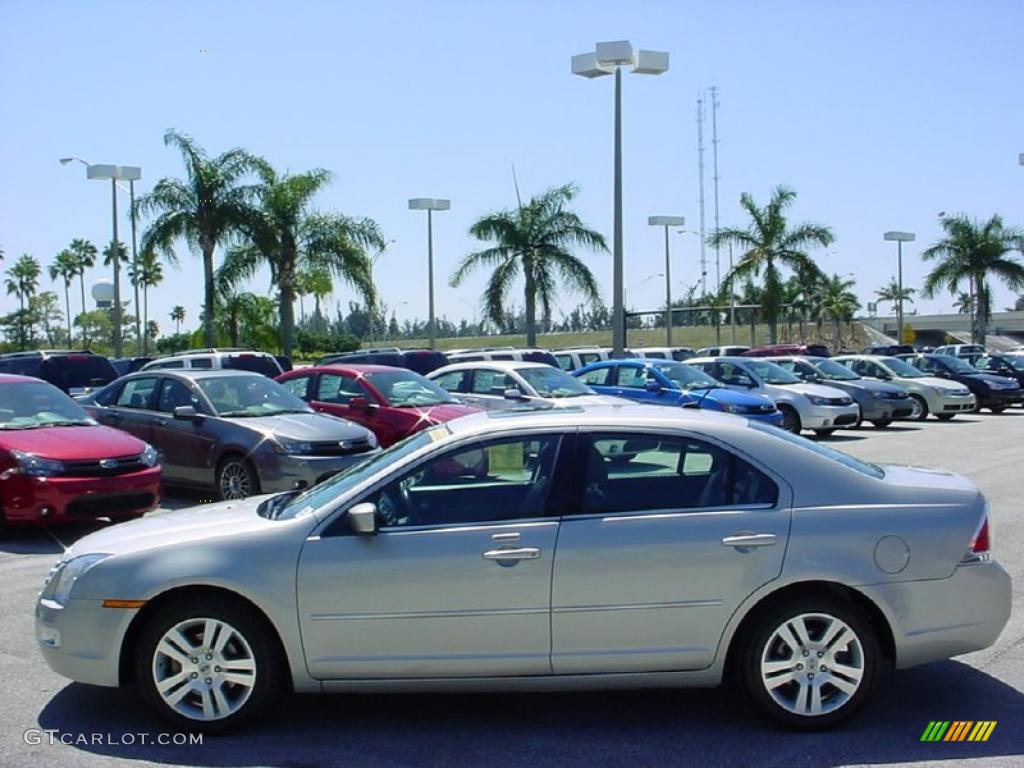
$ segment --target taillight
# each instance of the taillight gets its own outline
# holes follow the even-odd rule
[[[987,509],[972,539],[968,550],[962,562],[984,562],[989,560],[991,547],[990,542],[990,530]]]

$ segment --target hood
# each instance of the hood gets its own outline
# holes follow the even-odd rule
[[[907,393],[903,387],[874,379],[860,379],[860,380],[844,382],[845,384],[856,386],[871,392],[886,393],[896,395],[906,395]]]
[[[951,379],[945,379],[937,377],[927,376],[922,378],[918,378],[907,380],[914,382],[927,385],[934,388],[947,393],[966,389],[966,385]]]
[[[256,507],[269,496],[256,496],[239,501],[205,504],[180,510],[150,514],[145,517],[111,526],[84,537],[75,543],[61,559],[66,559],[81,554],[98,553],[121,554],[171,545],[179,545],[194,541],[206,542],[219,537],[234,537],[240,534],[281,525],[280,521],[271,521],[257,514]]]
[[[98,426],[59,426],[20,430],[0,430],[0,448],[7,450],[17,450],[60,461],[86,461],[137,455],[145,449],[145,443],[128,433],[108,427]]]
[[[986,382],[995,389],[1015,389],[1019,388],[1019,384],[1016,379],[996,374],[986,373],[979,373],[977,374],[964,374],[972,379]]]
[[[849,395],[844,391],[840,389],[820,384],[808,383],[801,382],[796,384],[782,385],[785,389],[793,390],[805,395],[810,395],[823,398],[849,398]]]
[[[723,387],[711,389],[708,393],[706,399],[711,401],[750,408],[757,408],[767,405],[774,409],[775,405],[771,399],[765,396],[731,390]],[[693,390],[687,394],[699,399],[703,390]]]
[[[368,438],[369,430],[355,423],[339,417],[322,413],[288,413],[274,416],[227,418],[237,424],[251,427],[256,430],[282,438],[300,441],[310,441],[359,440]]]
[[[400,412],[418,415],[421,421],[431,424],[436,424],[452,420],[467,415],[480,412],[480,408],[460,403],[445,403],[432,406],[421,406],[397,409]]]

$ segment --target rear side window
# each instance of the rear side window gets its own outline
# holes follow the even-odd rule
[[[73,355],[50,357],[44,361],[43,369],[46,380],[64,389],[102,386],[118,378],[117,371],[106,357],[95,355]]]
[[[569,371],[573,370],[572,358],[568,355],[556,355],[555,358],[558,365],[562,370]]]
[[[515,360],[515,356],[513,354],[505,353],[494,353],[490,355],[490,359],[495,360],[506,361],[510,361]]]
[[[190,361],[190,367],[193,368],[212,369],[213,365],[212,358],[206,357],[200,358],[192,358]]]
[[[272,378],[281,374],[280,367],[275,359],[269,355],[241,354],[239,355],[227,355],[222,362],[222,368],[247,371],[259,373]]]
[[[13,359],[0,360],[0,372],[19,375],[30,376],[38,378],[43,378],[42,362],[41,358],[11,358]]]
[[[580,355],[581,367],[597,362],[601,361],[601,355],[598,353],[581,353]]]
[[[697,509],[739,505],[775,505],[779,489],[772,480],[748,462],[719,447],[699,440],[665,436],[615,435],[593,435],[588,449],[583,512],[601,514],[632,511]]]

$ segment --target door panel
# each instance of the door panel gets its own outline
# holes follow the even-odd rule
[[[204,407],[199,395],[182,382],[175,379],[165,378],[161,386],[153,422],[153,442],[161,453],[165,480],[193,485],[209,485],[213,480],[209,459],[215,440],[210,433],[210,419],[195,420],[174,418],[173,409],[178,406],[193,406],[199,413],[203,413]]]
[[[97,409],[97,418],[101,423],[127,432],[147,442],[153,442],[152,428],[156,417],[154,411],[159,379],[155,377],[145,377],[128,380],[118,394],[117,398],[107,408]]]
[[[713,661],[725,623],[745,597],[780,573],[789,527],[789,500],[785,489],[746,462],[715,445],[697,439],[663,438],[645,444],[633,435],[596,436],[587,454],[586,486],[580,505],[582,515],[564,517],[559,535],[552,594],[552,664],[555,674],[684,670],[705,668]],[[738,534],[765,534],[772,545],[737,548],[722,541]]]

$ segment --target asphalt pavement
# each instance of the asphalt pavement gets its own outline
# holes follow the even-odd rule
[[[64,546],[95,527],[9,531],[0,540],[0,768],[95,766],[344,766],[354,768],[413,766],[698,766],[743,766],[952,765],[1024,766],[1024,619],[1020,585],[1024,584],[1024,410],[1017,408],[1001,415],[970,415],[948,422],[898,423],[889,428],[841,432],[824,442],[864,459],[941,466],[964,474],[981,487],[990,501],[994,552],[1017,584],[1012,620],[993,649],[891,675],[859,715],[838,730],[816,734],[790,733],[760,719],[729,689],[605,693],[286,696],[272,716],[242,734],[204,738],[202,744],[173,744],[181,738],[141,706],[133,691],[99,688],[69,682],[49,671],[37,649],[33,631],[33,603],[47,571]],[[993,720],[998,722],[987,742],[920,742],[924,730],[932,720]],[[169,499],[168,507],[190,506],[199,497]]]

